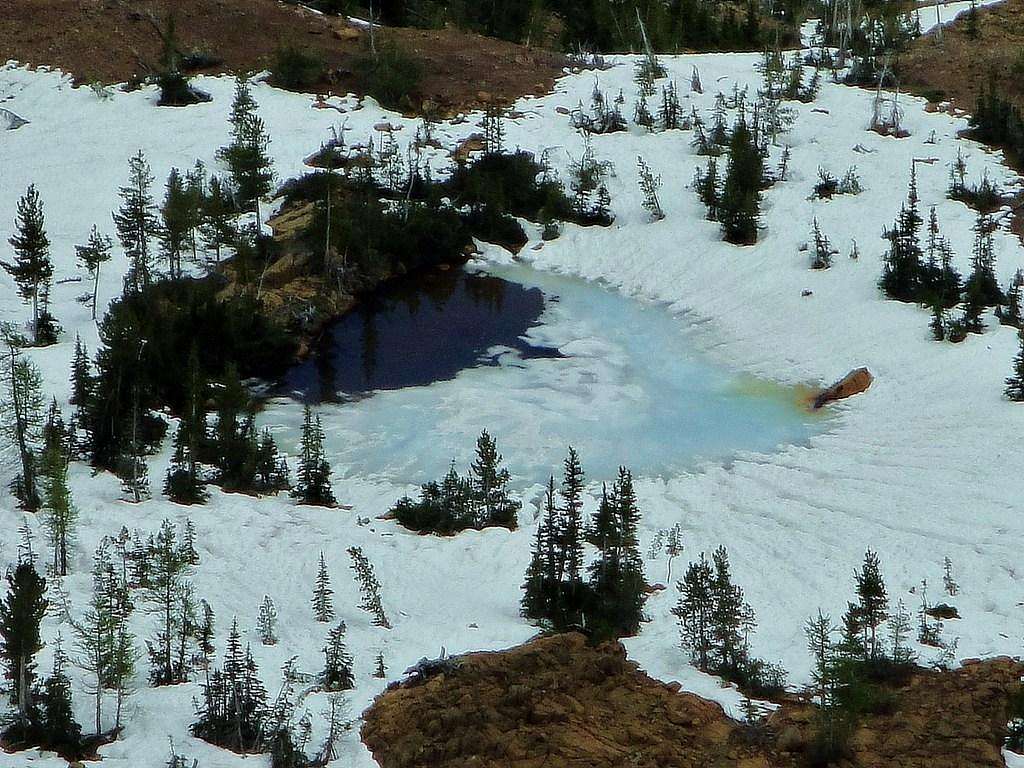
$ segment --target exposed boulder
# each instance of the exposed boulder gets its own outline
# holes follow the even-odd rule
[[[814,397],[813,408],[818,409],[831,402],[849,397],[865,391],[871,386],[874,377],[866,367],[860,367],[850,372],[841,379]]]

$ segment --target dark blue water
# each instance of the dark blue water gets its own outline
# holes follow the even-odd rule
[[[314,403],[356,399],[376,391],[402,389],[454,379],[459,372],[472,367],[498,365],[495,349],[514,350],[522,359],[560,357],[557,348],[530,345],[522,336],[536,325],[545,308],[545,295],[538,289],[492,276],[455,269],[425,273],[395,281],[378,294],[363,301],[357,309],[334,322],[327,330],[308,359],[290,369],[284,380],[282,390],[303,401]]]

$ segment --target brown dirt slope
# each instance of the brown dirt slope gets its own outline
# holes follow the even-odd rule
[[[577,766],[581,768],[714,768],[721,767],[764,768],[770,764],[751,747],[742,745],[738,726],[727,718],[719,706],[657,682],[637,670],[617,642],[589,648],[581,635],[564,635],[540,639],[504,652],[473,654],[463,658],[456,672],[431,677],[421,685],[397,687],[380,697],[366,714],[362,736],[383,768],[529,768]]]
[[[806,750],[814,737],[814,708],[793,697],[758,727],[746,726],[729,719],[718,705],[649,678],[628,661],[618,642],[591,648],[579,634],[540,638],[507,651],[466,655],[449,671],[420,681],[392,685],[364,714],[363,739],[383,768],[683,768],[791,768],[807,764]],[[1023,664],[1003,658],[965,665],[952,673],[921,669],[894,692],[890,711],[866,718],[851,740],[851,756],[840,768],[1001,768],[1008,699],[1019,687]]]
[[[963,109],[972,110],[979,91],[993,73],[1006,93],[1024,105],[1024,0],[1004,0],[993,5],[980,8],[978,12],[979,36],[970,37],[965,14],[958,17],[953,24],[945,27],[940,39],[934,32],[915,41],[900,58],[899,69],[903,85],[919,92],[937,91]],[[923,18],[931,19],[935,9],[928,7],[921,10]]]
[[[330,77],[318,91],[354,89],[353,62],[365,47],[361,32],[339,17],[328,17],[272,0],[16,0],[4,4],[0,19],[0,61],[13,59],[26,64],[56,66],[84,81],[121,82],[151,73],[159,57],[160,40],[151,18],[162,24],[173,9],[182,52],[202,51],[223,60],[209,72],[268,69],[277,49],[284,45],[294,45],[316,51],[329,67]],[[434,101],[444,113],[480,103],[483,94],[502,101],[549,89],[565,63],[560,55],[452,30],[394,29],[385,32],[420,62],[424,73],[416,99]]]

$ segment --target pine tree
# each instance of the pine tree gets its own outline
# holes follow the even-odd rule
[[[272,162],[269,153],[269,137],[262,121],[255,112],[256,105],[245,79],[238,79],[231,113],[232,143],[220,151],[220,157],[228,164],[236,197],[241,207],[251,206],[256,215],[257,229],[260,223],[259,200],[271,192],[273,180]]]
[[[1005,296],[1005,309],[1001,310],[999,314],[1002,323],[1020,328],[1024,323],[1024,315],[1022,315],[1022,295],[1024,295],[1024,270],[1018,268],[1015,272]]]
[[[663,219],[665,215],[662,209],[658,195],[658,190],[661,186],[661,179],[660,175],[655,176],[641,156],[637,157],[640,190],[643,197],[643,206],[650,214],[652,220],[657,221]]]
[[[43,742],[50,748],[76,752],[81,742],[81,727],[75,719],[72,705],[71,682],[64,670],[67,658],[62,649],[60,636],[58,635],[54,656],[52,673],[45,681],[40,697],[40,706],[44,732]]]
[[[814,256],[811,266],[812,269],[828,269],[832,264],[832,257],[835,252],[827,236],[822,233],[817,219],[814,217],[813,224]]]
[[[331,469],[324,455],[324,435],[319,416],[314,417],[308,404],[304,409],[304,419],[302,431],[300,455],[297,483],[292,495],[304,504],[333,507],[336,503],[330,483]]]
[[[205,247],[214,249],[216,261],[220,261],[222,248],[229,247],[237,241],[238,234],[234,224],[234,206],[227,184],[215,176],[210,179],[208,188],[202,200],[200,232]]]
[[[855,574],[858,597],[857,615],[862,634],[862,642],[869,659],[878,659],[880,652],[880,645],[877,635],[877,628],[887,618],[888,606],[888,599],[884,582],[880,570],[877,554],[867,549],[860,573]]]
[[[682,119],[676,84],[673,81],[662,87],[662,99],[659,111],[659,120],[661,127],[665,130],[672,130],[682,128]]]
[[[707,219],[713,221],[718,220],[720,203],[719,184],[716,159],[712,156],[708,160],[708,165],[706,171],[696,170],[693,185],[701,201],[707,208]]]
[[[912,167],[907,201],[902,207],[892,228],[886,231],[885,236],[890,241],[890,248],[883,258],[884,264],[883,275],[880,281],[880,286],[889,297],[902,301],[915,301],[920,298],[923,285],[922,252],[919,233],[923,222],[918,210],[918,198],[915,166]]]
[[[78,260],[82,266],[86,268],[93,281],[92,295],[90,303],[93,321],[96,319],[97,307],[98,285],[101,266],[110,259],[113,242],[109,236],[101,235],[95,224],[91,231],[86,245],[75,245]]]
[[[278,616],[273,602],[270,597],[265,595],[259,609],[257,620],[257,632],[263,645],[275,645],[277,642],[276,628]]]
[[[898,665],[909,665],[914,660],[914,652],[907,646],[911,629],[910,616],[904,605],[902,598],[897,601],[896,609],[888,618],[888,623],[892,661]]]
[[[560,495],[562,500],[561,515],[555,532],[556,542],[557,564],[556,576],[559,581],[565,580],[572,583],[580,581],[583,557],[583,542],[582,499],[585,483],[583,469],[578,454],[571,445],[563,464],[564,472]]]
[[[469,479],[472,486],[475,499],[481,509],[477,515],[476,527],[480,528],[491,525],[499,525],[514,529],[517,523],[517,514],[520,508],[520,503],[510,498],[507,486],[510,481],[509,471],[501,466],[502,456],[498,452],[495,440],[484,430],[477,440],[476,457],[471,465]]]
[[[330,587],[330,580],[323,552],[320,555],[318,572],[313,593],[312,604],[315,619],[319,622],[328,622],[334,618],[333,598],[332,600],[333,591]]]
[[[215,632],[214,626],[215,616],[213,609],[206,600],[202,600],[200,605],[202,614],[196,637],[199,650],[201,654],[204,667],[208,666],[209,658],[215,651],[213,643]]]
[[[7,338],[4,358],[0,366],[0,424],[0,434],[17,447],[21,469],[12,484],[12,489],[26,511],[35,511],[40,507],[41,501],[37,482],[38,462],[35,449],[40,438],[43,421],[43,397],[41,393],[41,376],[38,369],[32,361],[20,357],[15,338]]]
[[[198,464],[198,459],[205,447],[206,437],[206,384],[198,359],[197,347],[192,348],[186,373],[186,404],[173,439],[173,452],[163,490],[174,502],[187,505],[203,503],[207,497],[205,486]]]
[[[995,262],[993,234],[997,226],[989,213],[982,211],[974,227],[975,240],[972,256],[972,271],[965,285],[965,291],[969,294],[974,291],[984,306],[994,306],[1004,303],[1004,298],[995,275]]]
[[[680,594],[679,600],[673,611],[679,621],[682,646],[689,650],[698,669],[705,671],[710,670],[712,649],[713,607],[712,589],[713,571],[702,552],[698,561],[691,562],[682,580],[677,583],[677,588]]]
[[[176,639],[180,644],[182,635],[191,629],[187,626],[190,620],[188,604],[191,585],[187,579],[193,568],[181,555],[173,525],[168,520],[164,520],[156,537],[150,554],[147,580],[143,590],[143,598],[147,604],[149,612],[157,616],[159,621],[156,635],[147,642],[151,666],[150,679],[155,686],[168,685],[183,682],[187,679],[188,669],[174,653]]]
[[[277,446],[269,429],[265,429],[261,435],[256,451],[256,490],[261,493],[273,494],[290,488],[289,473],[286,460],[279,452]]]
[[[42,647],[40,624],[49,604],[45,598],[46,582],[36,571],[31,562],[22,562],[7,574],[8,590],[6,600],[0,600],[0,657],[4,662],[6,678],[11,681],[10,692],[11,701],[18,709],[19,718],[25,719],[33,707],[33,695],[36,673],[33,658]]]
[[[712,558],[714,570],[710,588],[713,606],[712,617],[712,640],[717,658],[716,666],[720,670],[741,670],[746,664],[748,655],[745,631],[753,622],[752,613],[744,601],[742,589],[732,583],[728,556],[724,547],[719,547],[713,554]]]
[[[730,140],[730,153],[719,210],[719,215],[725,239],[730,243],[746,245],[756,243],[761,194],[764,172],[763,159],[745,119],[741,116],[734,127]]]
[[[29,185],[26,194],[18,201],[14,235],[8,240],[15,253],[14,262],[0,262],[1,266],[11,275],[18,287],[19,295],[32,305],[32,336],[34,343],[40,344],[40,323],[44,306],[44,299],[48,294],[52,282],[53,268],[49,254],[50,243],[46,233],[43,206],[35,185]]]
[[[69,401],[72,405],[76,406],[72,422],[73,430],[88,430],[95,392],[96,383],[86,348],[81,342],[80,338],[76,336],[75,351],[72,359],[71,372],[71,393]]]
[[[355,573],[360,590],[361,596],[360,608],[370,613],[373,617],[372,625],[388,629],[392,628],[383,608],[380,592],[380,585],[374,573],[373,566],[360,547],[349,547],[348,552],[352,560],[351,568]]]
[[[383,653],[379,652],[376,657],[375,663],[374,678],[383,679],[386,677],[387,668],[384,661]]]
[[[1013,363],[1013,374],[1005,380],[1006,387],[1004,391],[1006,396],[1012,401],[1017,402],[1024,402],[1024,327],[1018,331],[1019,348]]]
[[[555,500],[556,493],[554,476],[550,476],[545,494],[542,515],[538,524],[531,552],[531,560],[526,572],[523,588],[524,593],[521,602],[521,613],[524,617],[538,621],[550,623],[556,614],[559,582],[557,571],[555,549],[559,518],[559,514]]]
[[[642,93],[639,96],[634,112],[634,122],[639,126],[644,128],[648,131],[653,131],[655,126],[655,119],[651,112],[647,102],[647,96]]]
[[[680,525],[677,522],[669,532],[666,540],[665,549],[667,557],[667,570],[666,583],[670,583],[672,576],[672,564],[675,557],[681,555],[684,550],[682,539],[682,533]]]
[[[348,690],[354,687],[354,677],[352,671],[352,660],[345,645],[344,638],[346,627],[345,622],[341,622],[329,631],[326,644],[323,649],[325,656],[325,666],[319,677],[320,684],[325,691],[333,692]]]
[[[137,384],[132,388],[132,404],[127,438],[123,449],[118,458],[118,473],[122,482],[122,492],[126,500],[137,504],[150,497],[150,491],[147,462],[145,458],[144,447],[140,436],[142,420],[141,408],[139,402],[139,388]]]
[[[192,222],[191,199],[178,168],[172,168],[167,179],[165,195],[160,211],[162,223],[158,233],[162,255],[167,261],[169,276],[173,279],[181,277],[181,268],[182,254],[188,246],[189,233]]]
[[[129,181],[119,192],[122,202],[118,211],[112,215],[121,245],[130,262],[130,268],[126,280],[126,287],[136,292],[148,286],[152,282],[151,240],[159,234],[159,226],[151,193],[151,187],[154,179],[144,153],[140,151],[129,160]]]
[[[833,645],[832,638],[836,631],[829,616],[819,609],[815,618],[808,619],[804,627],[808,650],[811,654],[814,661],[812,673],[812,679],[815,686],[820,711],[831,705],[835,682],[833,659]]]
[[[68,557],[69,549],[73,541],[78,513],[73,501],[67,475],[70,452],[67,447],[59,444],[44,453],[43,469],[43,507],[45,514],[45,522],[53,552],[53,562],[54,572],[63,577],[68,574]]]

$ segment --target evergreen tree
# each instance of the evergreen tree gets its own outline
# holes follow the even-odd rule
[[[0,262],[1,266],[8,272],[17,284],[19,295],[32,305],[32,336],[34,343],[40,344],[40,322],[52,280],[53,268],[49,255],[50,242],[46,233],[43,206],[35,186],[31,184],[18,203],[14,235],[8,240],[15,253],[14,262]]]
[[[1017,354],[1014,359],[1013,366],[1013,374],[1005,380],[1006,386],[1004,392],[1009,399],[1016,402],[1024,402],[1024,327],[1018,331],[1019,347]]]
[[[186,374],[186,404],[173,440],[173,452],[163,491],[174,501],[183,504],[203,503],[207,496],[197,460],[205,448],[206,434],[206,384],[198,358],[198,349],[193,345]]]
[[[657,221],[663,219],[665,215],[662,209],[658,195],[658,190],[662,184],[660,175],[655,176],[641,156],[637,157],[640,190],[643,197],[643,206],[650,214],[652,220]]]
[[[374,573],[372,564],[359,547],[349,547],[348,552],[352,560],[351,568],[355,573],[360,590],[361,596],[360,608],[370,613],[373,617],[372,624],[387,629],[392,628],[383,608],[380,592],[380,585]]]
[[[190,229],[192,222],[192,201],[178,168],[172,168],[167,179],[165,196],[160,211],[162,223],[158,233],[162,255],[167,259],[168,275],[173,279],[182,276],[181,268],[182,254],[188,246]]]
[[[719,184],[716,158],[712,156],[708,160],[707,170],[702,172],[699,168],[695,171],[694,186],[701,201],[707,208],[707,219],[713,221],[718,220],[720,203]]]
[[[969,295],[973,289],[983,306],[994,306],[1003,303],[1004,297],[995,274],[995,260],[993,240],[993,233],[997,226],[989,213],[982,211],[974,227],[975,241],[972,256],[972,271],[964,288]]]
[[[187,579],[193,567],[181,556],[174,528],[168,520],[164,520],[156,537],[150,554],[147,581],[143,588],[143,597],[150,613],[158,617],[158,630],[154,637],[147,642],[151,666],[150,677],[154,685],[169,685],[183,682],[187,679],[188,669],[181,653],[175,654],[175,641],[180,649],[184,644],[181,639],[193,628],[188,625],[195,620],[188,609],[191,586]]]
[[[75,526],[78,514],[72,498],[67,476],[70,450],[59,444],[44,452],[43,468],[43,507],[45,514],[45,523],[53,551],[53,562],[54,572],[63,577],[68,574],[68,555],[70,546],[74,539]]]
[[[261,493],[273,494],[290,488],[288,467],[285,459],[279,452],[277,446],[269,429],[265,429],[261,435],[256,451],[256,490]]]
[[[514,529],[517,523],[517,515],[520,507],[520,503],[510,498],[507,486],[510,481],[509,471],[501,466],[502,457],[497,450],[496,442],[485,429],[477,439],[476,456],[470,468],[470,481],[479,509],[476,526],[499,525]]]
[[[200,233],[205,246],[214,250],[216,261],[220,261],[222,248],[231,246],[236,242],[238,234],[234,225],[234,207],[228,186],[218,177],[214,176],[210,180],[208,188],[202,200],[201,213]]]
[[[883,275],[880,281],[880,286],[889,297],[902,301],[917,301],[921,296],[923,282],[922,255],[919,233],[923,222],[918,210],[918,198],[916,182],[916,173],[912,167],[911,179],[909,187],[907,202],[902,207],[892,228],[884,233],[890,244],[890,248],[883,258],[884,264]]]
[[[31,562],[22,562],[7,574],[8,592],[5,600],[0,600],[0,657],[4,662],[6,678],[10,681],[10,696],[12,704],[17,707],[19,717],[24,720],[33,709],[34,682],[36,678],[34,656],[42,647],[40,624],[49,604],[45,598],[46,582],[36,571]]]
[[[21,470],[12,483],[12,489],[24,509],[35,512],[41,503],[37,481],[38,463],[36,452],[37,443],[41,438],[43,399],[41,392],[41,376],[38,369],[31,360],[20,357],[15,339],[9,338],[5,340],[7,348],[0,366],[0,384],[3,388],[0,392],[0,434],[16,446],[20,460]]]
[[[240,380],[237,367],[234,363],[229,363],[215,398],[217,417],[209,450],[212,463],[218,468],[217,479],[225,490],[248,492],[254,490],[256,466],[256,443],[254,421],[254,407],[248,392]],[[198,410],[193,418],[192,434],[198,439],[200,425]],[[202,387],[200,380],[195,386]],[[201,418],[205,424],[205,413]]]
[[[232,143],[220,150],[220,157],[228,164],[236,197],[241,207],[245,208],[251,206],[256,215],[257,229],[260,223],[259,200],[271,192],[273,180],[272,162],[269,153],[269,137],[262,121],[255,112],[256,106],[247,82],[241,78],[236,81],[235,97],[231,111]]]
[[[1022,315],[1022,294],[1024,294],[1024,270],[1018,268],[1015,272],[1005,296],[1005,308],[1000,310],[999,316],[1002,323],[1019,328],[1024,324],[1024,315]]]
[[[113,242],[109,236],[100,234],[95,224],[91,231],[86,245],[75,245],[78,260],[87,270],[93,281],[92,295],[90,303],[93,321],[96,319],[97,307],[98,285],[101,266],[110,259]]]
[[[72,422],[73,429],[88,430],[96,385],[95,379],[86,348],[81,342],[80,338],[76,336],[75,351],[72,359],[71,372],[71,393],[69,401],[72,405],[76,406]]]
[[[742,589],[732,583],[728,556],[724,547],[719,547],[712,555],[714,574],[711,581],[710,590],[713,607],[712,616],[712,640],[717,658],[716,668],[720,671],[740,671],[746,664],[748,656],[745,632],[753,623],[752,613],[744,601]]]
[[[762,186],[764,175],[763,159],[745,119],[742,115],[734,127],[730,140],[730,153],[719,210],[719,215],[725,239],[733,244],[752,244],[756,242]]]
[[[556,576],[558,581],[564,580],[572,584],[580,581],[583,558],[583,540],[582,499],[585,481],[583,468],[577,452],[570,446],[563,465],[564,471],[560,494],[562,502],[560,519],[554,532],[556,544]]]
[[[332,692],[348,690],[354,687],[354,677],[352,671],[352,659],[348,653],[344,640],[346,628],[345,622],[341,622],[329,631],[326,644],[323,649],[325,656],[325,666],[319,677],[320,684],[325,691]]]
[[[275,645],[277,642],[276,628],[278,615],[272,599],[265,595],[263,600],[260,606],[257,618],[257,632],[263,645]]]
[[[557,574],[555,550],[559,518],[559,514],[555,500],[555,479],[551,476],[545,493],[543,511],[538,525],[531,552],[531,560],[526,572],[523,588],[524,593],[521,602],[521,612],[524,617],[539,621],[549,621],[556,615],[559,581]]]
[[[324,454],[324,435],[319,416],[314,417],[308,404],[304,409],[304,419],[302,431],[299,466],[296,486],[292,493],[301,503],[322,506],[332,506],[337,503],[330,485],[331,470]]]
[[[711,670],[713,621],[712,617],[713,605],[712,592],[713,570],[702,552],[698,560],[690,563],[682,580],[676,584],[681,597],[673,610],[679,621],[682,645],[690,651],[698,669],[705,671]]]
[[[332,600],[333,591],[330,587],[330,579],[327,569],[323,552],[320,552],[319,567],[313,592],[312,605],[315,619],[319,622],[328,622],[334,618],[333,598]]]
[[[877,554],[867,549],[860,573],[855,574],[858,598],[857,615],[862,636],[862,643],[868,658],[873,660],[879,658],[881,647],[877,635],[878,626],[887,618],[888,608],[888,599],[884,582],[880,570]]]
[[[122,202],[118,211],[112,215],[121,245],[130,262],[129,272],[126,278],[126,288],[137,293],[152,282],[151,240],[159,234],[159,226],[151,193],[153,177],[144,153],[140,151],[129,160],[129,182],[119,192]]]
[[[682,128],[682,117],[676,84],[673,81],[662,87],[662,99],[659,111],[659,120],[661,127],[665,130],[672,130]]]
[[[72,704],[71,681],[63,670],[68,660],[61,647],[60,637],[58,636],[54,657],[52,674],[46,679],[40,697],[40,706],[43,725],[43,741],[49,748],[73,753],[78,750],[81,740],[81,727],[75,719]]]

